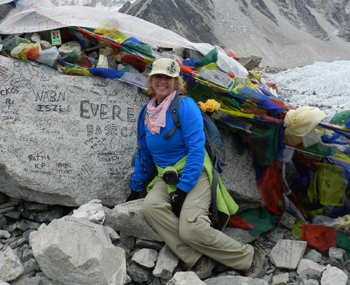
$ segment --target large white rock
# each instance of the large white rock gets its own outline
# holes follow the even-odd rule
[[[289,277],[289,273],[283,273],[281,274],[280,274],[273,276],[272,281],[272,285],[287,285],[287,284]]]
[[[92,76],[69,76],[47,67],[0,56],[0,166],[0,191],[12,197],[49,204],[58,204],[70,206],[79,206],[93,199],[100,199],[104,205],[113,206],[125,200],[131,175],[133,173],[132,158],[137,146],[136,135],[136,121],[142,106],[149,101],[149,96],[140,94],[136,87],[119,81]]]
[[[331,267],[328,268],[323,272],[321,280],[321,285],[335,285],[335,284],[339,285],[343,285],[347,284],[348,277],[343,271],[336,267],[331,266]]]
[[[143,266],[148,268],[152,268],[154,267],[158,257],[158,252],[154,249],[143,248],[133,254],[135,255],[132,256],[132,260]]]
[[[186,272],[179,272],[175,273],[171,280],[166,284],[168,285],[205,285],[205,283],[192,271],[188,271]]]
[[[221,131],[221,136],[224,144],[226,157],[225,158],[225,165],[223,173],[221,175],[222,181],[225,186],[230,194],[236,199],[245,200],[254,203],[259,203],[262,205],[264,205],[261,197],[257,189],[255,168],[253,162],[253,156],[248,148],[245,149],[245,153],[241,155],[236,154],[237,150],[233,149],[233,142],[232,144],[233,137],[230,132],[227,134]]]
[[[207,279],[204,281],[206,285],[255,285],[266,285],[270,284],[266,281],[262,279],[254,278],[239,276],[221,276],[219,277]]]
[[[127,236],[131,236],[142,239],[146,240],[157,241],[164,241],[145,219],[142,213],[142,204],[145,199],[138,199],[129,202],[117,205],[109,212],[110,220],[115,224],[117,229]]]
[[[165,279],[170,279],[176,266],[178,265],[179,259],[166,244],[161,250],[159,253],[159,257],[156,266],[152,272],[154,276],[159,277]]]
[[[24,268],[20,260],[15,253],[9,246],[5,250],[1,251],[0,252],[0,280],[5,281],[10,281],[14,280],[20,276],[24,271]]]
[[[315,262],[311,260],[306,259],[302,259],[299,263],[297,269],[297,273],[300,275],[304,275],[304,274],[311,278],[319,279],[322,273],[326,268],[326,267]]]
[[[124,250],[113,245],[109,237],[109,230],[105,230],[103,226],[92,223],[86,220],[67,216],[60,219],[55,220],[47,226],[41,226],[38,231],[30,233],[30,242],[35,258],[44,274],[49,278],[65,285],[82,284],[87,285],[106,284],[115,285],[124,284],[126,280],[126,263]]]
[[[280,239],[270,252],[270,258],[274,265],[279,268],[284,268],[290,270],[294,270],[303,256],[308,242],[302,241]]]

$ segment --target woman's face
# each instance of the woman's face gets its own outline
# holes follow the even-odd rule
[[[154,74],[152,78],[152,88],[155,95],[156,95],[158,104],[159,104],[169,95],[175,90],[175,79],[176,78],[161,74]]]

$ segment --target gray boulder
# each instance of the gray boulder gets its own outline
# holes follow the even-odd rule
[[[43,273],[50,279],[61,283],[65,285],[82,284],[88,285],[105,284],[123,284],[126,280],[126,263],[124,250],[113,245],[110,239],[110,230],[105,230],[103,226],[92,223],[83,219],[66,216],[58,220],[55,220],[47,226],[43,224],[38,231],[30,233],[30,243],[32,247],[33,253]]]
[[[236,199],[248,201],[254,203],[259,203],[263,205],[262,199],[258,191],[256,183],[255,170],[253,163],[253,157],[249,149],[245,149],[245,153],[241,155],[236,154],[237,150],[233,149],[233,142],[232,144],[233,137],[230,132],[227,134],[221,131],[221,135],[225,149],[226,156],[225,161],[225,165],[224,170],[221,176],[223,184],[224,184],[230,194]]]
[[[160,277],[164,279],[171,279],[174,270],[178,264],[179,263],[179,259],[166,244],[161,250],[159,253],[159,258],[158,258],[156,266],[153,271],[153,275],[157,277]]]
[[[171,280],[166,284],[168,285],[205,285],[205,284],[194,272],[190,271],[186,272],[179,272],[175,273]]]
[[[143,266],[149,268],[153,268],[155,265],[156,260],[157,262],[158,257],[158,253],[157,251],[153,249],[143,248],[133,254],[132,259],[134,261]]]
[[[233,284],[238,285],[266,285],[270,284],[266,281],[262,279],[238,276],[222,276],[220,277],[207,279],[204,281],[206,285],[229,285]]]
[[[0,92],[3,98],[0,103],[1,114],[0,127],[0,191],[12,197],[48,204],[58,204],[68,206],[79,206],[93,199],[100,199],[104,205],[113,206],[125,200],[133,170],[132,157],[136,149],[136,120],[142,106],[149,101],[149,97],[138,92],[136,87],[119,81],[87,76],[69,76],[47,67],[0,56],[0,80],[2,84]]]
[[[126,236],[130,236],[146,240],[155,241],[159,242],[163,240],[158,234],[150,225],[143,216],[142,211],[142,204],[144,199],[135,200],[115,206],[109,214],[110,216],[110,221],[115,224],[119,231],[120,231]]]
[[[306,249],[307,243],[306,241],[301,241],[281,239],[277,243],[272,249],[270,253],[270,258],[272,262],[276,267],[280,268],[284,268],[290,270],[295,270],[299,262],[302,258],[304,254]]]
[[[319,265],[319,264],[308,259],[301,259],[298,265],[297,269],[297,273],[300,275],[304,275],[304,274],[311,278],[319,279],[326,268],[325,266]]]
[[[343,285],[347,284],[348,278],[348,277],[345,273],[345,272],[340,269],[336,267],[330,266],[323,272],[321,280],[321,285],[331,285],[335,284],[339,285]]]
[[[8,247],[4,250],[0,251],[0,280],[5,281],[10,281],[14,280],[20,276],[24,272],[24,268],[20,260],[16,255],[14,251],[9,247]]]

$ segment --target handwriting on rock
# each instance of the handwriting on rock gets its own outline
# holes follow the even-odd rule
[[[14,100],[9,98],[6,98],[5,103],[6,106],[7,104],[9,108],[11,104],[12,106],[14,104]]]
[[[103,144],[106,140],[106,138],[102,138],[94,137],[92,138],[90,138],[84,141],[85,146],[86,145],[89,145],[91,150],[95,149],[99,146]]]
[[[29,155],[28,158],[29,162],[34,162],[34,168],[37,169],[43,169],[46,165],[46,161],[48,161],[50,160],[50,156],[48,155],[42,155],[38,153],[34,155]]]
[[[9,76],[8,80],[9,84],[10,84],[16,88],[17,87],[30,87],[31,85],[31,81],[27,79],[21,78],[16,78],[14,74],[10,76]]]
[[[47,90],[45,91],[37,92],[36,95],[35,101],[46,102],[54,102],[65,101],[66,96],[65,92],[57,92],[54,90]]]
[[[15,94],[18,94],[19,92],[19,91],[18,87],[5,87],[7,88],[0,89],[0,95],[3,96],[7,96]]]
[[[1,109],[1,114],[4,115],[18,115],[18,110],[13,110]]]
[[[6,67],[2,65],[0,65],[0,75],[6,75],[8,73],[9,69]]]
[[[94,173],[94,168],[91,166],[85,163],[83,163],[80,168],[80,172],[79,174],[84,177],[89,177],[93,175]]]
[[[0,96],[6,96],[4,103],[10,110],[10,106],[14,104],[15,100],[11,98],[13,94],[14,95],[19,93],[19,88],[17,87],[7,87],[0,89]],[[9,118],[4,118],[5,121],[12,121],[15,119],[12,117],[7,117]]]
[[[124,178],[128,175],[129,171],[129,169],[124,167],[119,168],[115,167],[110,167],[108,170],[110,179],[120,179]]]
[[[9,103],[4,102],[7,104],[10,104],[10,105],[8,105],[8,109],[1,109],[1,119],[4,123],[4,124],[8,125],[10,124],[14,124],[18,121],[20,121],[18,114],[18,110],[10,110],[9,107],[10,106],[11,106],[13,102],[12,101]]]
[[[34,144],[38,144],[38,138],[34,137],[30,137],[26,135],[20,135],[19,140],[20,141],[29,142]]]
[[[136,120],[133,108],[129,107],[125,109],[118,105],[92,103],[88,100],[84,100],[80,102],[80,117],[85,119],[89,119],[93,117],[98,117],[103,120],[108,119],[116,120],[117,119],[121,121],[131,122],[135,122]]]
[[[130,137],[132,137],[136,136],[136,127],[134,126],[122,126],[115,124],[110,124],[106,125],[102,128],[98,125],[95,126],[91,124],[87,124],[87,136],[90,137],[94,135],[96,136],[99,135],[103,134],[107,136],[120,136],[125,138]]]
[[[53,104],[40,104],[36,106],[36,111],[41,112],[53,112],[66,113],[70,112],[70,108],[69,106],[65,108],[61,105]]]
[[[73,172],[71,163],[67,162],[59,162],[55,164],[57,169],[58,174],[62,175],[63,174],[72,174],[72,172]]]
[[[108,162],[114,162],[119,160],[120,159],[119,155],[115,152],[113,151],[109,151],[111,152],[99,152],[97,155],[99,161]]]

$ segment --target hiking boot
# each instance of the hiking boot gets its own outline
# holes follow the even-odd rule
[[[261,251],[256,248],[254,248],[254,254],[251,266],[246,272],[245,275],[246,277],[257,278],[262,278],[265,273],[264,266],[265,256]]]
[[[210,258],[204,255],[202,255],[198,261],[196,263],[194,267],[195,268],[195,272],[200,279],[203,280],[209,277],[212,273],[213,268],[217,265],[217,262]]]

